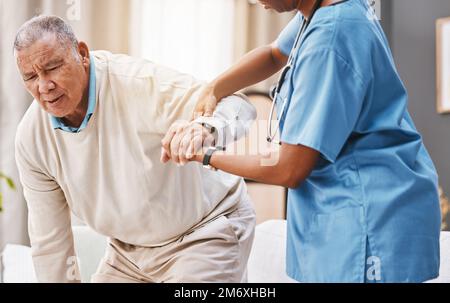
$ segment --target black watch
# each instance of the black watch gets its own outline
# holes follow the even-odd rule
[[[212,156],[216,151],[223,151],[224,149],[225,148],[217,147],[209,147],[206,152],[203,159],[203,166],[208,169],[216,171],[217,169],[211,166],[210,163]]]

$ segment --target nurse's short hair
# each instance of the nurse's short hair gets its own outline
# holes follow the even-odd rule
[[[60,17],[49,15],[43,15],[34,17],[26,22],[19,28],[14,41],[14,52],[20,51],[31,46],[46,34],[50,33],[55,35],[61,46],[70,46],[75,53],[78,48],[78,41],[71,26]]]

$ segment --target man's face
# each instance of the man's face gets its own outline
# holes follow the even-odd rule
[[[257,0],[267,9],[273,9],[278,12],[282,13],[283,12],[288,12],[297,9],[299,4],[302,0]]]
[[[65,46],[60,43],[53,34],[46,34],[39,40],[29,47],[21,50],[16,53],[17,63],[25,85],[30,94],[35,98],[44,110],[55,117],[62,118],[73,114],[80,105],[88,86],[88,78],[89,60],[82,61],[81,58],[77,60],[70,45]]]

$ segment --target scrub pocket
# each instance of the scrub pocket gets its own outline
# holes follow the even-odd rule
[[[298,252],[301,256],[299,264],[302,275],[307,282],[364,282],[364,274],[366,250],[366,237],[363,226],[364,218],[363,207],[341,209],[329,214],[316,214],[309,229],[305,233],[304,242],[300,243]]]

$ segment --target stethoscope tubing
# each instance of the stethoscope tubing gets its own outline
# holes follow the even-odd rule
[[[283,105],[280,114],[279,113],[280,118],[278,121],[277,126],[274,133],[272,135],[272,121],[276,105],[278,98],[278,96],[285,81],[286,76],[288,72],[293,66],[295,56],[300,48],[302,44],[301,40],[312,19],[316,12],[322,4],[323,0],[317,0],[314,6],[313,10],[309,19],[305,18],[302,23],[302,25],[296,37],[293,48],[289,56],[287,64],[284,68],[279,78],[273,94],[272,100],[272,104],[267,125],[267,142],[271,143],[273,142],[281,145],[281,142],[275,142],[274,140],[280,128],[280,122],[283,118],[287,103],[287,99],[283,100]]]

